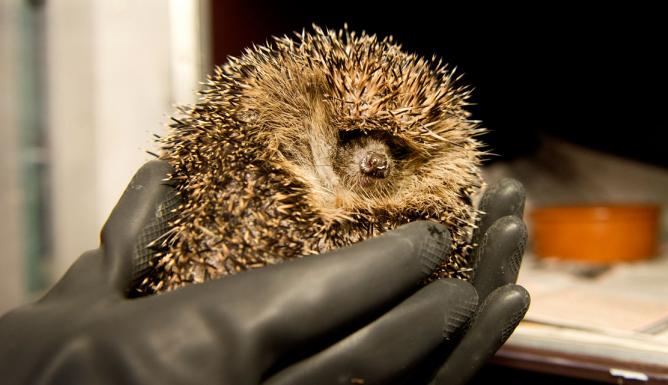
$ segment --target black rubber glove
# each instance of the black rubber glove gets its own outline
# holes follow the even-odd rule
[[[41,301],[15,310],[0,318],[0,378],[3,384],[256,384],[385,384],[420,378],[440,384],[471,376],[484,359],[493,353],[523,315],[529,298],[520,287],[504,285],[513,281],[526,234],[520,219],[491,220],[507,214],[519,214],[523,192],[502,190],[485,200],[489,214],[484,222],[494,223],[483,238],[476,290],[471,284],[456,280],[437,281],[422,288],[417,285],[438,265],[451,244],[447,230],[438,224],[419,221],[377,238],[347,248],[188,287],[167,294],[131,299],[127,294],[146,264],[141,252],[175,198],[172,188],[162,182],[169,168],[157,161],[146,164],[136,175],[103,228],[100,248],[83,254],[62,279]],[[470,353],[474,362],[461,368],[448,363]],[[477,307],[477,292],[485,293],[494,289],[481,306]],[[465,335],[458,338],[471,318],[477,314]],[[436,377],[424,375],[430,370]]]

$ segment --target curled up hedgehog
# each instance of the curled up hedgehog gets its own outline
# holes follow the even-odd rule
[[[139,289],[145,293],[169,290],[188,284],[345,246],[419,219],[436,220],[449,226],[453,240],[450,257],[432,277],[470,278],[470,235],[478,214],[471,200],[482,184],[479,171],[482,144],[475,137],[483,131],[466,109],[471,90],[460,85],[452,70],[435,58],[428,60],[404,52],[392,39],[344,31],[325,31],[315,26],[313,32],[298,34],[296,39],[281,37],[266,45],[246,50],[242,58],[232,58],[210,76],[197,104],[181,109],[168,134],[160,140],[162,150],[160,157],[174,166],[170,178],[177,187],[181,201],[165,235],[159,239],[160,249]]]

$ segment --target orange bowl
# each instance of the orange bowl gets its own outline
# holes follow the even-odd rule
[[[594,206],[577,206],[547,207],[534,209],[530,215],[534,253],[539,257],[553,257],[603,264],[618,262],[642,260],[657,254],[658,250],[659,216],[660,210],[657,205],[598,205]]]

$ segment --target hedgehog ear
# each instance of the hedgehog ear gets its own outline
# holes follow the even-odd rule
[[[104,226],[101,233],[101,248],[103,252],[103,269],[105,273],[105,278],[111,290],[127,295],[133,291],[150,266],[150,260],[155,253],[150,247],[152,243],[166,233],[169,220],[179,203],[179,198],[175,190],[167,181],[171,168],[167,162],[155,160],[144,165],[134,176]]]

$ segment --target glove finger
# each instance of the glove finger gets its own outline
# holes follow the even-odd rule
[[[487,231],[478,248],[480,260],[476,268],[473,283],[481,299],[485,298],[497,288],[507,284],[516,282],[524,251],[527,240],[527,227],[521,219],[513,215],[509,215],[498,219]]]
[[[528,292],[522,287],[514,284],[509,284],[497,289],[487,297],[471,325],[456,347],[449,355],[429,385],[454,385],[467,383],[471,378],[501,346],[511,334],[524,316],[529,307],[530,299]]]
[[[167,162],[155,160],[145,164],[134,176],[102,229],[101,242],[104,252],[104,270],[106,274],[106,280],[113,291],[127,293],[147,269],[152,252],[148,247],[150,243],[160,237],[166,231],[167,220],[172,211],[178,204],[178,197],[174,188],[165,181],[171,168]]]
[[[472,315],[477,305],[477,294],[471,285],[461,280],[447,279],[431,283],[373,322],[323,351],[293,365],[270,378],[265,385],[356,384],[385,384],[394,383],[445,341],[451,340]]]
[[[480,202],[479,209],[484,213],[480,219],[477,228],[474,232],[473,239],[474,243],[479,244],[481,239],[487,231],[490,226],[494,224],[497,220],[505,216],[512,215],[522,218],[523,214],[526,194],[523,186],[519,181],[509,178],[503,178],[487,188]]]
[[[201,311],[209,314],[211,321],[237,324],[250,345],[265,353],[257,362],[266,369],[280,357],[318,341],[329,338],[363,319],[377,316],[380,311],[397,303],[415,289],[443,260],[449,251],[451,241],[447,227],[437,223],[418,221],[364,242],[330,252],[242,273],[237,275],[184,288],[164,296],[174,301],[183,301],[186,306],[198,303]]]

